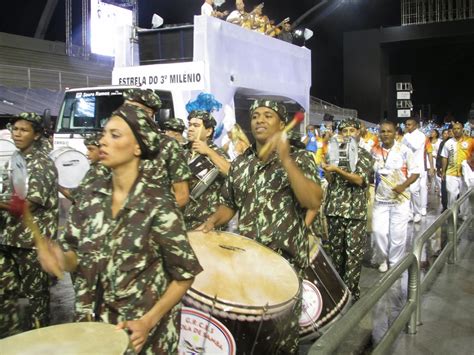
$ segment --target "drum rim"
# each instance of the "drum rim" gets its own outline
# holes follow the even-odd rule
[[[123,329],[120,333],[116,328],[116,325],[104,322],[69,322],[71,323],[56,324],[41,328],[35,329],[20,333],[14,335],[6,338],[0,339],[0,346],[2,343],[2,341],[6,341],[11,342],[13,338],[22,340],[26,339],[29,335],[34,333],[39,334],[43,331],[44,332],[52,332],[56,329],[62,328],[66,329],[69,328],[73,330],[77,328],[88,326],[104,328],[108,328],[116,334],[119,334],[120,340],[119,338],[113,339],[115,344],[121,342],[124,344],[119,344],[124,353],[128,349],[130,342],[128,334]]]
[[[207,312],[209,307],[214,307],[221,311],[242,315],[262,316],[262,311],[264,307],[267,307],[267,311],[264,315],[280,314],[289,308],[288,306],[295,302],[298,297],[301,293],[302,287],[302,283],[298,276],[293,266],[282,256],[270,248],[258,242],[253,239],[236,233],[224,231],[215,231],[217,230],[211,231],[217,234],[224,234],[238,237],[256,244],[260,247],[264,248],[279,256],[284,263],[288,265],[293,272],[298,285],[297,289],[295,294],[285,301],[269,306],[264,305],[256,306],[245,305],[222,300],[222,299],[216,297],[212,298],[208,295],[196,289],[192,285],[184,296],[205,305],[205,309]],[[187,233],[202,233],[199,231],[190,231]],[[230,306],[232,310],[228,310]]]

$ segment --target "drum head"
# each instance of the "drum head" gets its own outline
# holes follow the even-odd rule
[[[115,355],[124,354],[127,349],[130,340],[124,330],[115,330],[115,325],[105,323],[85,322],[83,323],[73,323],[51,326],[30,331],[0,340],[1,355],[15,355],[19,354],[26,355],[46,354],[51,355],[58,355],[69,354],[67,355],[92,354]]]
[[[28,186],[27,182],[28,174],[25,160],[19,151],[15,151],[11,158],[11,176],[13,189],[20,198],[25,199],[27,195]]]
[[[89,161],[85,155],[79,151],[69,147],[63,147],[58,149],[57,149],[50,153],[50,158],[53,160],[58,171],[58,184],[63,187],[68,188],[77,188],[90,167]]]
[[[358,142],[352,137],[351,136],[349,143],[348,151],[349,159],[349,166],[352,173],[356,170],[356,166],[358,159]]]
[[[337,137],[332,137],[329,142],[328,145],[328,160],[330,165],[335,165],[336,167],[339,163],[339,143],[337,139]]]
[[[17,149],[13,141],[6,139],[0,139],[0,166],[9,161],[12,155]]]
[[[296,273],[288,262],[282,257],[270,249],[250,239],[231,233],[214,231],[207,233],[194,231],[188,233],[190,242],[204,270],[196,278],[188,294],[194,297],[202,296],[199,301],[212,305],[214,299],[217,303],[215,307],[238,313],[249,313],[251,309],[257,309],[260,313],[263,307],[270,309],[287,303],[299,293],[299,283]]]

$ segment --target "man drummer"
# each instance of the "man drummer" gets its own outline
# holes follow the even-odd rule
[[[226,153],[212,142],[216,121],[209,112],[200,110],[194,110],[189,113],[188,118],[189,123],[188,128],[189,152],[188,150],[188,162],[192,162],[195,159],[207,159],[219,170],[219,174],[215,180],[211,182],[209,186],[202,194],[197,197],[193,196],[192,191],[190,201],[186,206],[184,213],[185,224],[188,229],[194,229],[206,221],[208,217],[216,211],[219,201],[220,191],[230,167],[230,163],[227,159]],[[191,192],[198,182],[195,181],[190,187]],[[200,172],[192,172],[195,174]]]
[[[281,255],[291,263],[301,279],[308,264],[309,245],[305,221],[305,213],[307,209],[318,210],[321,202],[322,192],[317,175],[314,161],[303,149],[292,150],[283,131],[287,120],[286,107],[280,102],[263,99],[254,102],[250,108],[251,130],[256,143],[233,161],[226,181],[221,191],[220,205],[217,210],[199,229],[205,232],[225,224],[238,212],[239,216],[238,233],[255,240],[269,247]],[[301,297],[296,303],[292,319],[280,328],[281,336],[277,345],[280,352],[293,353],[298,352],[299,332],[298,321],[301,311]],[[269,155],[260,157],[264,146],[268,147]]]
[[[110,170],[100,163],[99,152],[100,146],[99,141],[102,136],[102,132],[98,132],[87,136],[84,140],[84,144],[86,147],[87,151],[86,155],[89,161],[90,165],[89,169],[81,181],[80,185],[76,188],[70,192],[71,198],[73,202],[77,202],[78,199],[82,197],[82,191],[95,180],[103,177],[110,173]],[[65,193],[61,191],[63,194]]]
[[[324,209],[327,220],[329,241],[328,252],[339,274],[351,292],[354,300],[358,300],[360,293],[359,283],[364,251],[364,243],[366,239],[367,213],[369,180],[373,172],[373,160],[370,154],[363,148],[358,145],[356,168],[352,173],[348,168],[322,163],[326,178],[328,182],[327,192]],[[351,118],[342,120],[338,128],[344,139],[354,138],[357,143],[360,136],[360,121]]]
[[[164,162],[167,175],[175,196],[178,206],[183,207],[189,202],[189,192],[188,181],[192,175],[186,161],[184,150],[176,140],[171,138],[164,134],[160,133],[159,142],[160,157]],[[139,108],[139,113],[144,114],[153,119],[155,114],[161,107],[161,101],[158,95],[151,89],[144,90],[140,89],[131,89],[124,92],[125,104],[132,105]]]
[[[49,276],[42,271],[36,256],[34,240],[31,230],[24,225],[18,205],[16,214],[11,213],[13,204],[0,203],[0,223],[2,231],[0,235],[0,338],[12,335],[20,331],[19,321],[17,311],[17,301],[19,297],[26,297],[29,301],[30,311],[26,313],[28,322],[27,326],[29,330],[35,327],[48,325],[49,319]],[[27,176],[23,177],[27,183],[26,207],[30,210],[34,222],[42,234],[48,238],[56,238],[58,219],[58,205],[57,172],[53,162],[44,152],[41,147],[43,132],[43,118],[35,113],[23,113],[16,117],[12,129],[12,138],[21,155],[26,161]]]

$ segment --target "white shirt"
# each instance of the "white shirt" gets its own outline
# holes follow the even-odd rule
[[[243,17],[242,16],[239,10],[233,10],[228,16],[226,19],[227,22],[237,23],[241,21]]]
[[[421,173],[424,168],[425,145],[426,141],[426,137],[419,129],[415,129],[412,133],[406,133],[403,138],[402,143],[408,147],[412,151],[416,165],[418,165],[419,169],[418,173]]]
[[[374,171],[376,175],[376,183],[375,200],[379,202],[388,203],[399,203],[405,200],[392,190],[394,186],[399,185],[406,181],[409,176],[419,171],[412,152],[409,148],[399,142],[395,142],[391,149],[386,149],[381,146],[377,146],[373,148],[372,153],[374,160]],[[404,193],[409,196],[408,188]]]
[[[205,2],[201,7],[201,15],[213,16],[212,15],[213,11],[214,11],[212,5],[208,4],[210,3]]]

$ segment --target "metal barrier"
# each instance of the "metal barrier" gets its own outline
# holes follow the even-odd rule
[[[347,336],[359,323],[380,299],[384,296],[386,292],[401,276],[408,269],[408,288],[407,301],[400,313],[372,352],[374,354],[383,354],[387,352],[402,330],[407,324],[407,333],[416,334],[417,325],[421,324],[421,294],[426,291],[430,283],[446,262],[453,263],[457,261],[457,253],[458,235],[462,234],[467,229],[474,219],[471,213],[458,230],[457,226],[458,210],[462,203],[470,198],[474,200],[474,188],[470,188],[464,195],[455,202],[453,206],[442,213],[414,242],[413,249],[405,256],[379,280],[375,283],[367,293],[361,298],[310,347],[309,354],[332,354]],[[450,219],[448,235],[448,241],[421,283],[420,262],[423,245],[435,232],[443,226]]]

